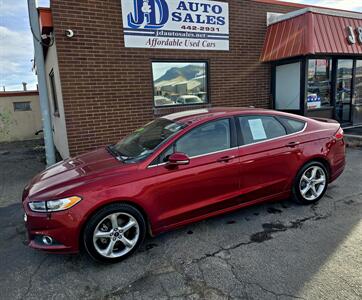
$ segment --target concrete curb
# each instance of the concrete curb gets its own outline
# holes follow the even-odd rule
[[[362,136],[356,135],[345,134],[344,137],[345,142],[348,147],[362,147]]]

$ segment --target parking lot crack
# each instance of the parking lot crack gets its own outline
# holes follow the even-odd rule
[[[27,297],[32,288],[33,282],[34,277],[37,275],[41,268],[43,264],[44,264],[48,257],[45,257],[38,265],[31,276],[29,278],[28,285],[26,290],[22,298],[22,299],[26,299],[29,297]]]
[[[241,247],[256,243],[261,243],[265,241],[269,240],[273,238],[273,233],[281,232],[285,232],[291,229],[299,229],[308,221],[316,221],[325,219],[331,216],[331,214],[324,214],[324,215],[314,212],[312,216],[310,216],[303,218],[289,221],[289,225],[284,225],[282,222],[266,223],[263,224],[263,230],[250,235],[249,241],[244,241],[233,245],[228,247],[221,247],[217,250],[211,253],[207,253],[200,257],[192,260],[188,263],[190,264],[199,262],[209,257],[213,257],[218,256],[221,252],[233,250]]]
[[[176,264],[169,262],[170,266],[174,268],[175,272],[182,276],[183,280],[184,280],[186,285],[192,290],[184,294],[177,296],[180,297],[185,297],[189,296],[191,297],[195,295],[202,299],[210,299],[210,293],[226,299],[231,299],[230,296],[219,289],[215,287],[208,285],[205,279],[205,275],[203,270],[198,263],[196,263],[200,272],[200,278],[197,280],[186,274],[183,265]]]
[[[274,291],[270,290],[266,288],[260,284],[255,282],[246,282],[244,281],[246,285],[251,285],[259,287],[262,290],[273,295],[278,299],[281,297],[289,297],[295,299],[303,299],[305,300],[305,298],[288,294],[284,293],[278,293]]]

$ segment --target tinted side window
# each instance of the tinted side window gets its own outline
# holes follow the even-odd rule
[[[286,124],[286,126],[290,129],[287,131],[291,131],[288,133],[293,133],[298,132],[302,130],[303,130],[304,126],[305,126],[305,122],[289,118],[284,117],[280,117],[281,121]]]
[[[190,157],[196,156],[227,149],[231,147],[230,132],[230,125],[228,119],[224,119],[207,123],[196,128],[186,134],[177,141],[175,149],[178,152],[182,152],[186,154]]]
[[[247,116],[243,117],[239,117],[239,121],[244,143],[245,145],[270,139],[282,136],[287,134],[285,129],[283,125],[273,117],[267,116]]]

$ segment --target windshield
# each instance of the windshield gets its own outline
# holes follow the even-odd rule
[[[149,123],[143,127],[135,131],[127,137],[123,139],[112,147],[114,151],[118,153],[121,157],[124,162],[130,160],[137,161],[143,159],[149,156],[156,148],[167,140],[173,135],[183,129],[187,125],[180,123],[174,121],[162,118],[159,118]]]

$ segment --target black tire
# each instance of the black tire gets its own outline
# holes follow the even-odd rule
[[[131,205],[122,203],[114,203],[116,204],[111,204],[102,208],[91,217],[88,221],[85,227],[83,235],[83,240],[85,248],[89,255],[95,260],[100,262],[109,263],[114,263],[119,262],[123,260],[133,254],[140,246],[144,240],[146,233],[147,227],[145,219],[140,211]],[[112,258],[101,255],[94,244],[93,239],[94,234],[96,229],[103,220],[109,216],[116,213],[119,213],[132,216],[138,223],[137,231],[138,235],[138,239],[131,250],[125,254],[121,256]],[[111,242],[112,238],[108,238],[104,240]]]
[[[327,169],[324,164],[321,163],[317,161],[313,161],[306,163],[298,172],[295,178],[292,189],[292,200],[297,203],[305,205],[312,204],[318,202],[324,195],[327,189],[329,180],[329,174]],[[301,188],[301,180],[306,171],[311,170],[312,167],[320,168],[324,172],[325,176],[325,183],[323,188],[321,189],[320,194],[318,192],[318,196],[314,199],[306,199],[307,197],[302,195]]]

